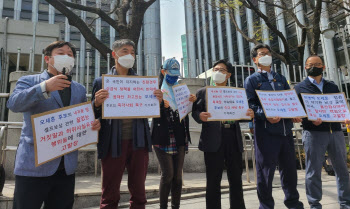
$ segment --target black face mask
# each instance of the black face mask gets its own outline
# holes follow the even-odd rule
[[[313,67],[306,69],[308,76],[312,76],[315,77],[321,75],[323,72],[323,68]]]

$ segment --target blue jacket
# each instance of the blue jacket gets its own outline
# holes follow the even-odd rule
[[[319,88],[314,84],[313,85],[310,81],[308,77],[306,79],[294,87],[303,105],[303,101],[301,97],[301,93],[321,94],[323,93],[327,94],[328,93],[338,93],[340,92],[338,87],[334,82],[323,79],[323,91],[321,92]],[[323,122],[318,126],[313,125],[312,121],[310,121],[306,118],[304,118],[302,122],[303,128],[304,130],[315,131],[321,131],[325,132],[336,131],[341,131],[341,127],[340,123],[335,123]]]
[[[51,96],[46,99],[43,94],[40,85],[40,83],[50,78],[49,74],[45,70],[43,73],[34,75],[24,76],[17,81],[16,86],[7,103],[7,107],[14,112],[22,112],[24,115],[24,122],[16,155],[14,174],[22,176],[42,177],[51,176],[56,172],[61,160],[61,157],[37,167],[35,167],[35,161],[34,146],[33,133],[31,119],[32,115],[60,108],[64,107],[58,91],[50,92]],[[80,84],[72,80],[71,87],[71,98],[70,105],[82,103],[87,101],[85,88]],[[76,170],[78,157],[78,152],[76,151],[65,155],[64,160],[64,164],[67,175],[73,174]]]
[[[262,106],[258,97],[255,90],[259,90],[274,91],[269,81],[266,73],[255,72],[255,73],[248,77],[245,81],[244,86],[246,90],[249,106],[254,111],[255,115],[254,121],[255,125],[255,130],[262,130],[272,135],[283,135],[285,136],[292,133],[292,129],[293,125],[291,119],[281,119],[279,123],[272,124],[267,120],[263,110]],[[284,90],[289,90],[290,88],[289,84],[284,76],[274,72],[275,71],[271,71],[274,78],[274,83],[275,91]]]
[[[113,159],[114,158],[119,157],[122,152],[122,120],[118,119],[102,119],[102,108],[96,108],[94,105],[95,93],[101,89],[102,89],[102,77],[94,79],[92,94],[92,99],[95,115],[96,118],[100,118],[101,128],[99,132],[98,153],[98,158],[101,159],[105,158],[111,149]],[[152,151],[152,145],[149,124],[147,119],[133,119],[133,149],[141,149],[147,147],[150,152]],[[136,75],[132,69],[130,69],[128,75]],[[112,71],[114,75],[117,75],[115,68],[116,67],[112,67]]]

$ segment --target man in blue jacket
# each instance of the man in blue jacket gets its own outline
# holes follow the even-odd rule
[[[308,201],[311,209],[320,209],[323,207],[320,203],[322,196],[322,182],[321,177],[322,165],[324,161],[324,156],[327,151],[335,171],[338,191],[338,198],[341,209],[350,209],[350,189],[349,174],[347,166],[346,149],[344,135],[341,129],[340,123],[332,122],[333,123],[324,122],[319,118],[315,121],[309,121],[306,117],[302,122],[304,131],[302,137],[306,157],[305,166],[306,166],[305,170],[306,174],[305,179],[306,192]],[[301,93],[322,94],[335,93],[339,93],[338,86],[333,82],[325,80],[322,75],[325,68],[324,63],[322,58],[316,55],[312,55],[306,60],[305,67],[308,77],[302,82],[295,86],[295,89],[299,96],[301,101]],[[344,121],[349,124],[349,120]]]
[[[72,209],[74,201],[75,172],[77,165],[78,155],[78,151],[72,152],[35,168],[35,159],[33,133],[31,119],[32,115],[68,106],[86,102],[86,90],[82,85],[73,81],[69,81],[70,73],[74,65],[75,49],[73,45],[68,42],[61,41],[57,41],[52,43],[44,49],[45,58],[48,68],[43,73],[39,74],[21,77],[16,84],[16,86],[7,103],[7,107],[14,112],[22,112],[24,115],[24,122],[16,155],[14,175],[16,175],[13,209],[40,209],[44,202],[44,209]],[[93,124],[92,130],[100,130],[100,124],[97,119]]]
[[[244,85],[247,93],[249,107],[254,110],[255,116],[254,121],[256,165],[257,173],[257,191],[260,204],[260,209],[274,209],[274,200],[272,196],[272,183],[276,167],[277,165],[280,171],[282,187],[285,194],[285,199],[284,203],[287,208],[296,209],[303,208],[303,204],[299,201],[299,194],[297,190],[297,178],[295,152],[292,129],[294,122],[301,122],[301,118],[287,119],[281,119],[280,117],[266,118],[261,104],[255,90],[277,91],[290,89],[285,77],[271,70],[272,59],[271,54],[271,50],[269,46],[264,44],[258,44],[251,50],[251,57],[258,68],[258,72],[256,72],[247,78]]]

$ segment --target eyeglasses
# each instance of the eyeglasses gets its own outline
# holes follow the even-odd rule
[[[262,57],[267,55],[271,56],[271,53],[269,52],[267,53],[261,52],[257,54],[259,55],[257,56]]]
[[[311,63],[304,65],[308,68],[315,67],[323,67],[323,64],[321,63]]]
[[[214,73],[215,72],[218,72],[223,73],[228,72],[227,69],[223,68],[215,68],[217,67],[213,68]]]

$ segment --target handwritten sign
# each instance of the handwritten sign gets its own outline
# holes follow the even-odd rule
[[[211,117],[207,121],[215,121],[238,120],[249,120],[252,119],[248,116],[246,116],[247,111],[249,108],[246,94],[245,89],[241,88],[225,87],[207,87],[206,90],[207,112],[211,113]]]
[[[139,76],[123,76],[107,75],[103,75],[103,89],[106,89],[109,93],[109,97],[105,101],[102,108],[103,119],[112,119],[135,118],[149,118],[160,117],[160,108],[159,101],[156,97],[153,92],[158,89],[158,77],[154,76],[153,77]]]
[[[91,128],[95,118],[91,103],[90,101],[82,104],[75,105],[54,110],[34,115],[31,117],[33,129],[35,156],[35,161],[36,167],[41,165],[47,162],[79,149],[80,148],[88,145],[98,143],[98,131],[93,131]]]
[[[181,120],[187,116],[192,110],[193,103],[189,101],[190,93],[190,92],[186,84],[181,84],[179,85],[173,86],[173,90],[176,102],[177,108],[179,113],[180,119]]]
[[[293,90],[275,91],[266,91],[256,90],[258,96],[262,105],[265,115],[268,118],[276,117],[287,118],[293,118],[298,117],[302,118],[307,116],[296,93],[294,89]]]
[[[349,110],[344,93],[328,94],[311,94],[301,93],[308,116],[308,120],[313,121],[317,120],[317,118],[321,118],[325,122],[343,122],[347,119],[350,119],[350,115]]]

